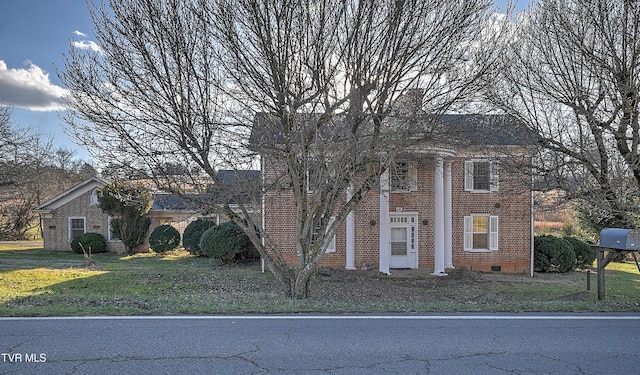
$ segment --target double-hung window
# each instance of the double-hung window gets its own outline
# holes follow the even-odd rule
[[[108,220],[108,240],[111,241],[116,241],[120,240],[119,235],[112,230],[114,229],[112,223],[112,222],[114,218],[113,217],[109,217]]]
[[[417,191],[417,169],[415,161],[403,161],[401,162],[396,162],[391,165],[389,172],[389,185],[391,191],[400,192]]]
[[[325,234],[336,219],[333,216],[328,219],[328,222],[323,216],[320,220],[316,220],[314,227],[314,230],[312,236],[313,241],[316,241],[318,238],[320,233],[321,227],[326,221]],[[325,253],[332,253],[336,251],[336,239],[334,235],[331,239],[326,249]]]
[[[498,169],[498,165],[495,161],[485,160],[470,160],[465,162],[465,172],[464,181],[465,191],[485,192],[494,191],[498,191],[498,184],[499,180]]]
[[[68,222],[69,232],[69,241],[73,240],[76,237],[86,232],[86,219],[83,217],[70,217]]]
[[[498,250],[498,216],[482,215],[464,216],[464,251],[493,251]]]

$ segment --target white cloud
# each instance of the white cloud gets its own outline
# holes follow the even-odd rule
[[[27,60],[28,69],[8,69],[6,63],[0,59],[0,105],[4,105],[27,109],[34,111],[52,111],[59,110],[64,108],[64,97],[68,94],[67,90],[52,83],[49,78],[49,74],[31,62]]]
[[[88,36],[84,33],[80,31],[76,30],[73,33],[77,36],[85,37]]]
[[[84,49],[90,49],[96,52],[100,52],[101,50],[99,46],[96,42],[88,40],[83,40],[79,41],[72,41],[72,45],[77,48]]]

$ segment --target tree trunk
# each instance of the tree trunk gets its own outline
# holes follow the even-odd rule
[[[292,282],[292,287],[290,295],[294,299],[305,299],[309,297],[310,288],[310,279],[313,272],[304,272],[309,267],[305,267],[302,271],[296,273],[296,278]]]

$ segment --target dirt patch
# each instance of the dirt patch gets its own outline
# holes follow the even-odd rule
[[[457,269],[448,271],[448,276],[434,276],[427,270],[392,270],[391,275],[382,274],[376,270],[362,271],[352,271],[328,269],[321,269],[312,282],[311,298],[320,301],[342,300],[367,301],[372,303],[437,302],[480,305],[517,302],[521,297],[513,291],[530,285],[570,287],[580,290],[586,285],[579,274],[545,275],[534,277],[520,274],[488,273]],[[562,293],[550,297],[541,296],[540,301],[556,300],[561,301],[586,301],[591,300],[593,293],[584,291],[568,296]]]

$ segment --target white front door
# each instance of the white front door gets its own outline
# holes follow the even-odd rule
[[[390,214],[390,259],[389,268],[417,268],[418,263],[417,242],[417,215],[413,214]]]

